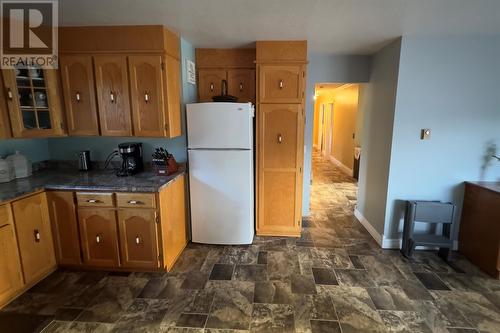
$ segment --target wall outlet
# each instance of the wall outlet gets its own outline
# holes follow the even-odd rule
[[[421,140],[429,140],[431,136],[431,129],[421,129]]]

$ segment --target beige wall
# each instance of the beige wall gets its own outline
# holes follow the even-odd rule
[[[352,135],[360,131],[357,125],[358,100],[359,84],[347,84],[340,87],[331,89],[318,89],[315,103],[314,112],[313,144],[319,146],[318,137],[319,139],[319,111],[323,103],[325,106],[325,110],[329,110],[331,102],[334,104],[333,119],[333,133],[331,146],[332,150],[326,154],[333,156],[337,160],[347,167],[353,169],[353,153],[354,147],[357,141],[357,134],[354,139]]]

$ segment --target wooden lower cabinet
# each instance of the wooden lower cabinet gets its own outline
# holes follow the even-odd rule
[[[16,227],[17,236],[25,282],[27,285],[41,278],[55,268],[56,264],[47,201],[45,193],[41,193],[13,202],[12,209]]]
[[[10,209],[10,205],[0,206],[0,307],[7,303],[13,296],[15,296],[24,285],[18,248],[12,216]]]
[[[63,265],[81,265],[80,239],[79,239],[78,224],[76,217],[76,209],[74,201],[74,193],[65,191],[49,191],[47,195],[51,223],[53,233],[56,256],[58,264]]]
[[[186,185],[185,176],[180,176],[174,180],[165,188],[159,194],[159,201],[161,224],[161,231],[163,255],[163,265],[166,270],[170,270],[173,266],[187,244],[188,240],[187,235],[187,223],[186,200]]]
[[[118,219],[120,239],[121,257],[121,261],[122,267],[131,268],[159,268],[157,228],[157,222],[156,210],[150,209],[122,209],[118,210]]]
[[[120,265],[117,233],[116,211],[112,209],[92,208],[78,209],[78,215],[84,264],[92,266],[117,267]]]

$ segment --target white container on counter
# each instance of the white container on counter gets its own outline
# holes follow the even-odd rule
[[[18,151],[16,151],[15,154],[11,155],[6,158],[6,161],[11,164],[11,166],[14,170],[15,179],[16,178],[22,178],[27,177],[32,175],[32,166],[30,161],[23,155]]]
[[[5,183],[10,181],[14,179],[14,173],[11,167],[10,163],[0,157],[0,183]]]

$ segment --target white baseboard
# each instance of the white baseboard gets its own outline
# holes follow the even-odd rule
[[[360,211],[356,208],[354,211],[354,215],[363,226],[374,239],[382,248],[383,246],[383,236],[374,229],[373,227],[366,218],[362,215]]]
[[[335,158],[331,155],[329,155],[329,160],[334,164],[340,168],[343,172],[352,177],[353,175],[353,170],[345,165],[341,162]]]

